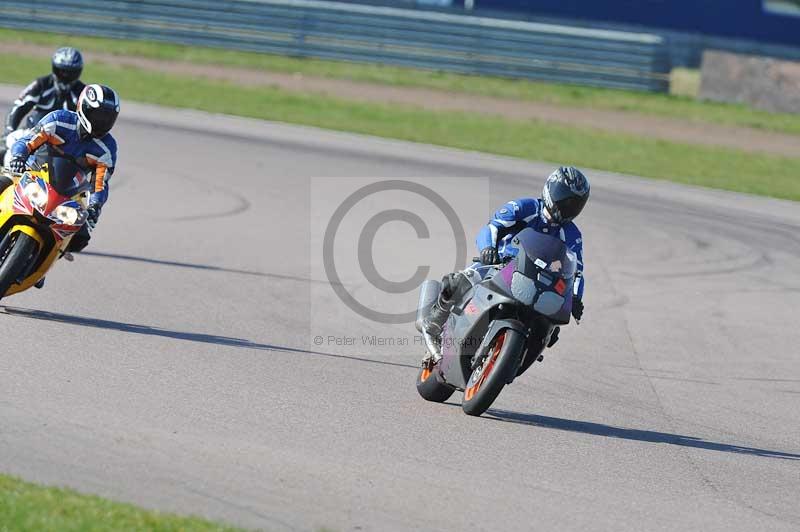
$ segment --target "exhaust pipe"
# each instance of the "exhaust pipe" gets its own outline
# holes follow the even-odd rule
[[[433,305],[437,301],[441,288],[441,282],[434,280],[426,280],[421,284],[417,311],[416,315],[415,326],[418,331],[422,333],[423,331],[423,321],[429,314]]]

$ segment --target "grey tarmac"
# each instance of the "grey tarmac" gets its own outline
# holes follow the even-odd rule
[[[414,380],[421,353],[411,324],[381,324],[361,318],[337,299],[322,269],[320,233],[346,185],[368,180],[408,179],[440,187],[462,218],[471,257],[473,235],[495,207],[516,196],[534,195],[555,163],[535,163],[396,141],[125,102],[116,133],[121,149],[111,196],[88,252],[53,269],[45,288],[8,298],[0,304],[0,471],[167,511],[199,515],[263,530],[706,530],[800,530],[800,331],[800,209],[793,203],[592,171],[593,198],[579,222],[585,239],[587,272],[586,315],[581,325],[564,328],[557,346],[502,393],[485,417],[471,418],[461,412],[458,393],[445,405],[426,403],[415,393]],[[387,279],[406,280],[422,259],[414,248],[453,250],[447,230],[430,226],[430,239],[420,240],[406,224],[390,222],[377,230],[375,265]],[[371,304],[382,304],[357,268],[341,268],[341,285]],[[358,216],[337,233],[337,262],[357,255]],[[393,306],[414,308],[415,293],[393,295]],[[394,197],[404,209],[428,205],[423,198]],[[434,260],[430,277],[445,274],[450,257]],[[8,104],[16,89],[0,89],[0,103]]]

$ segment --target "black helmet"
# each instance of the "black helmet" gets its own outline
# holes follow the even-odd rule
[[[564,223],[572,220],[582,211],[590,195],[590,187],[586,176],[575,167],[560,167],[549,176],[544,186],[542,195],[544,203],[545,216],[556,223]]]
[[[119,114],[120,108],[119,98],[115,91],[109,87],[95,84],[85,86],[79,97],[77,107],[77,112],[81,128],[93,137],[100,138],[111,130]]]
[[[55,78],[57,87],[61,90],[67,89],[72,85],[80,78],[83,68],[83,59],[81,54],[77,49],[70,47],[63,47],[56,50],[52,57],[52,71]]]

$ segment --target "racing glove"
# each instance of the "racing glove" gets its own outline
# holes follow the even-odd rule
[[[572,314],[574,318],[579,322],[582,318],[584,309],[584,305],[579,297],[573,295],[572,310]]]
[[[500,260],[498,252],[496,248],[490,246],[483,249],[480,254],[480,262],[485,265],[491,265],[500,263]]]
[[[9,163],[9,169],[11,173],[18,174],[24,173],[26,169],[26,158],[22,157],[14,157]]]
[[[100,203],[92,203],[87,210],[87,223],[91,231],[94,229],[98,221],[101,212],[102,206]]]

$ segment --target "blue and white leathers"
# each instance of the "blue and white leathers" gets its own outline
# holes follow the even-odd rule
[[[114,170],[117,160],[117,143],[110,133],[101,138],[83,137],[79,134],[78,113],[66,110],[56,110],[43,117],[35,127],[19,139],[11,148],[11,157],[27,157],[45,143],[55,146],[66,154],[75,158],[80,165],[94,170],[94,187],[90,202],[104,204],[108,198],[108,182]]]
[[[582,299],[584,287],[583,270],[582,236],[576,225],[572,221],[561,224],[548,222],[544,217],[540,200],[532,198],[522,198],[508,202],[495,212],[493,217],[490,221],[479,233],[476,239],[478,250],[482,250],[488,247],[497,247],[500,257],[515,257],[519,251],[512,243],[513,237],[522,230],[529,227],[541,233],[559,237],[577,257],[577,268],[574,286],[574,294]]]

